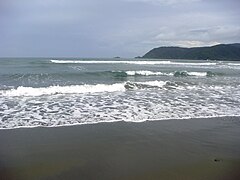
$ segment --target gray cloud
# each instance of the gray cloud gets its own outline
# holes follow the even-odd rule
[[[240,3],[234,0],[169,0],[121,0],[117,1],[111,0],[90,0],[86,1],[68,0],[11,0],[7,1],[0,1],[0,23],[2,28],[0,28],[0,56],[69,56],[92,57],[111,57],[116,56],[131,57],[143,54],[154,47],[163,46],[184,46],[188,47],[197,46],[211,45],[219,43],[225,43],[240,42],[240,15],[239,11]]]

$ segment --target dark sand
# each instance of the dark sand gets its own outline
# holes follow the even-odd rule
[[[68,127],[48,128],[15,129],[11,130],[0,130],[0,179],[66,179],[95,180],[134,179],[138,180],[169,179],[180,179],[184,180],[193,179],[214,179],[218,180],[223,179],[229,180],[234,179],[240,179],[240,118],[221,118],[161,121],[137,123],[128,123],[124,122],[110,123],[103,123],[92,125],[84,125]]]

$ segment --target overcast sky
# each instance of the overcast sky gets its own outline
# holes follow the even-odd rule
[[[116,56],[127,57],[141,56],[154,47],[165,46],[180,46],[187,47],[213,45],[220,43],[229,43],[240,42],[240,0],[0,0],[0,57],[27,57],[112,57]]]

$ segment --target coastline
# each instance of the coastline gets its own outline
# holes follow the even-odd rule
[[[2,129],[3,131],[6,130],[24,129],[41,128],[51,128],[68,127],[76,126],[89,125],[93,125],[109,123],[120,123],[118,122],[125,123],[142,123],[146,122],[163,121],[170,121],[168,120],[174,121],[189,120],[206,119],[224,118],[240,118],[240,116],[238,115],[234,115],[230,116],[222,115],[223,116],[219,115],[221,116],[213,116],[206,117],[204,116],[195,118],[197,117],[178,118],[176,119],[169,118],[157,119],[150,119],[138,121],[130,121],[114,120],[110,121],[92,122],[80,123],[64,124],[52,126],[36,125],[38,126],[24,126],[9,128],[0,128],[0,132]]]
[[[217,118],[205,118],[178,120],[154,121],[148,121],[139,123],[123,122],[102,123],[96,124],[67,126],[47,128],[40,127],[32,128],[21,128],[5,130],[0,130],[0,141],[2,145],[0,152],[0,177],[7,179],[106,179],[235,179],[239,178],[240,158],[240,117],[219,117]]]

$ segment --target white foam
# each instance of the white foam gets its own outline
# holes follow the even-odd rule
[[[141,84],[147,85],[155,87],[160,87],[160,88],[164,86],[164,84],[165,86],[167,82],[165,81],[156,81],[158,80],[154,81],[142,82]]]
[[[9,96],[38,96],[45,95],[64,94],[71,94],[88,93],[107,92],[121,91],[125,91],[124,84],[125,83],[115,83],[117,84],[108,85],[104,84],[90,85],[82,85],[62,86],[58,86],[42,87],[38,88],[28,87],[18,87],[17,89],[13,89],[4,91],[5,90],[0,91],[0,95]]]
[[[127,75],[132,76],[138,75],[145,76],[172,76],[175,74],[173,73],[166,73],[160,72],[146,71],[142,70],[144,71],[126,71]],[[187,74],[191,76],[197,76],[202,77],[207,76],[207,72],[188,72],[186,71]]]
[[[188,75],[193,76],[199,76],[204,77],[202,76],[207,76],[207,72],[187,72]]]
[[[240,63],[227,63],[228,65],[235,66],[240,66]]]
[[[99,61],[94,60],[88,61],[90,60],[49,60],[53,63],[62,64],[129,64],[146,65],[155,65],[159,64],[174,65],[186,65],[197,66],[202,65],[204,66],[215,65],[218,63],[212,63],[208,62],[204,63],[194,63],[182,62],[164,61],[151,61],[153,60],[145,61],[135,61],[131,60],[127,61],[119,61],[97,60]]]
[[[182,119],[204,117],[239,116],[239,102],[240,96],[239,87],[228,86],[220,86],[195,85],[194,88],[185,87],[184,91],[176,88],[171,90],[164,88],[158,89],[154,89],[150,91],[135,91],[112,93],[90,94],[91,93],[81,94],[71,94],[64,96],[36,96],[32,97],[24,96],[15,97],[11,96],[7,97],[0,96],[0,108],[2,106],[0,120],[0,129],[9,129],[23,127],[35,127],[42,126],[46,127],[69,126],[80,124],[91,124],[105,122],[115,122],[120,121],[137,122],[173,119]],[[143,83],[153,86],[163,86],[167,83],[163,81],[148,81]],[[234,97],[232,95],[234,91]]]
[[[175,74],[173,73],[165,73],[161,72],[145,71],[126,71],[127,75],[132,76],[138,75],[145,76],[162,76],[160,75],[167,76],[172,76]],[[191,76],[198,76],[202,77],[207,76],[207,72],[188,72],[186,71],[187,74]]]
[[[94,60],[88,61],[90,60],[49,60],[53,63],[62,64],[147,64],[151,65],[158,64],[168,64],[172,62],[169,61],[112,61],[104,60],[98,61]]]
[[[38,87],[40,88],[28,87],[23,87],[21,86],[15,89],[7,90],[1,90],[0,93],[1,96],[39,96],[46,95],[67,94],[78,94],[91,93],[110,92],[125,91],[125,84],[127,83],[114,83],[116,84],[112,84],[108,85],[106,84],[86,85],[88,84],[82,85],[61,86],[60,86]],[[137,84],[142,84],[157,87],[164,87],[162,86],[166,84],[166,81],[149,81],[145,82],[133,82]],[[137,86],[136,89],[138,89]]]
[[[136,75],[149,76],[163,75],[167,75],[167,74],[160,72],[146,71],[126,71],[127,75],[132,76]]]

